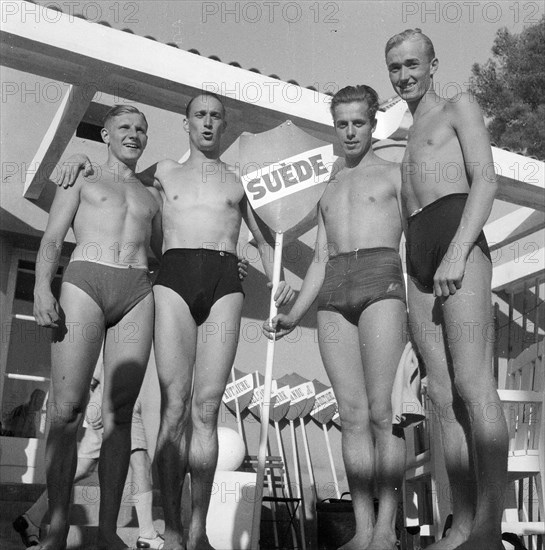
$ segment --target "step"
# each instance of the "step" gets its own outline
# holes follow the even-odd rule
[[[67,541],[67,550],[96,550],[95,544],[98,532],[98,527],[94,526],[79,526],[71,525],[70,528]],[[135,547],[139,532],[137,527],[119,527],[117,533],[129,547]],[[164,522],[160,521],[154,521],[154,526],[158,532],[163,533],[164,529]]]
[[[70,528],[67,541],[67,550],[95,550],[95,544],[98,531],[98,527],[94,526],[71,525]],[[11,522],[6,522],[2,519],[0,522],[0,548],[3,550],[21,550],[23,545],[19,534],[12,529]],[[119,527],[117,533],[129,547],[134,547],[139,534],[138,527]],[[164,523],[161,519],[153,522],[156,529],[159,533],[164,533]]]
[[[74,525],[97,525],[99,516],[99,504],[88,505],[76,504],[71,506],[70,513],[70,523]],[[19,516],[26,512],[32,506],[33,502],[12,502],[0,501],[0,522],[10,524]],[[131,506],[121,506],[117,521],[118,527],[138,527],[138,523],[136,509]],[[152,510],[152,516],[154,519],[163,519],[163,511],[161,507],[154,506]],[[43,523],[48,524],[47,514]]]

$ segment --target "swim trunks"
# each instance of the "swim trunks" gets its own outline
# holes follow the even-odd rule
[[[153,285],[159,285],[169,288],[175,292],[186,302],[197,325],[201,325],[207,318],[213,305],[221,298],[226,295],[239,292],[244,294],[238,274],[238,259],[236,255],[228,252],[205,249],[168,249],[163,256],[158,276]]]
[[[326,269],[324,282],[318,297],[318,310],[324,310],[338,312],[349,322],[357,326],[362,312],[371,305],[382,300],[391,299],[401,300],[405,304],[405,293],[402,269],[399,254],[395,249],[384,247],[360,249],[330,257]]]
[[[409,217],[406,242],[407,273],[422,291],[430,293],[433,291],[433,278],[442,260],[446,256],[454,260],[462,253],[462,249],[454,250],[449,248],[459,226],[467,199],[468,193],[457,193],[445,196],[427,205]],[[478,246],[486,257],[491,261],[490,251],[483,231],[481,231],[474,244]]]
[[[88,425],[84,432],[83,436],[78,445],[77,454],[78,458],[83,458],[95,460],[99,458],[101,448],[103,441],[103,429],[94,429],[92,426]],[[131,452],[138,450],[148,450],[147,441],[141,414],[141,404],[140,399],[137,399],[133,411],[131,426]],[[96,414],[96,411],[91,411],[90,414]]]
[[[115,325],[134,307],[152,291],[147,269],[118,266],[114,267],[97,262],[75,260],[69,263],[64,273],[63,282],[72,284],[79,288],[89,295],[102,311],[108,328]]]

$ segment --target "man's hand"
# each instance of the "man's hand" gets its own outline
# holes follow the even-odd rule
[[[239,256],[238,257],[238,270],[239,278],[240,280],[244,280],[248,274],[248,269],[249,263],[247,259],[243,257]]]
[[[461,288],[466,266],[466,259],[463,257],[449,257],[448,251],[443,258],[435,274],[433,287],[434,289],[434,295],[437,297],[447,297],[455,294],[457,290]]]
[[[289,284],[284,281],[280,281],[280,282],[274,296],[276,307],[280,307],[286,305],[291,302],[295,295],[294,291]],[[270,281],[267,285],[268,289],[272,289],[273,285]]]
[[[51,292],[52,291],[44,291],[40,293],[35,293],[34,298],[34,302],[33,313],[39,326],[54,328],[58,327],[58,322],[60,319],[60,307],[57,301]]]
[[[90,159],[84,154],[76,154],[73,155],[59,166],[57,166],[57,170],[55,171],[53,180],[57,186],[67,189],[68,187],[73,186],[77,179],[81,170],[83,170],[83,175],[86,176],[92,175],[94,172]]]
[[[264,321],[262,328],[263,333],[269,340],[277,340],[288,334],[294,330],[298,323],[290,314],[278,314],[270,321]]]

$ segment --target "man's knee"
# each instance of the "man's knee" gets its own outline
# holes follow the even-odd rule
[[[453,385],[450,377],[443,378],[429,375],[427,385],[427,394],[435,406],[440,407],[444,407],[452,403],[453,399]]]
[[[198,424],[209,427],[216,426],[220,408],[220,400],[213,398],[207,398],[206,397],[199,399],[194,399],[192,410],[192,416],[194,424]]]
[[[339,413],[344,431],[359,431],[369,429],[369,411],[367,407],[363,407],[360,403],[344,403],[343,405],[339,405]]]
[[[186,425],[189,420],[191,408],[191,399],[179,399],[167,399],[162,401],[161,410],[161,423],[165,426],[176,426],[182,424]]]
[[[392,408],[389,400],[382,400],[371,404],[369,415],[371,424],[374,430],[378,430],[391,429],[392,421]]]
[[[63,400],[58,400],[47,404],[47,422],[53,427],[61,427],[77,429],[82,422],[85,409],[85,403],[77,401]]]

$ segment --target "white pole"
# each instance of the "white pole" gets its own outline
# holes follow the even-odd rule
[[[247,443],[245,439],[243,430],[241,414],[240,409],[236,387],[234,388],[235,394],[235,413],[237,424],[238,431],[245,444]],[[231,379],[234,384],[236,381],[235,374],[235,370],[233,366],[231,373]]]
[[[255,502],[252,526],[251,542],[250,546],[252,550],[259,550],[261,514],[266,456],[270,410],[270,404],[272,389],[272,374],[273,368],[275,340],[269,340],[267,346],[267,350],[265,376],[263,398],[261,410],[261,416],[260,439],[258,457]],[[276,233],[273,272],[273,287],[271,292],[269,320],[277,315],[277,309],[274,298],[277,289],[280,281],[283,242],[283,232]]]
[[[304,514],[305,506],[304,497],[301,484],[300,465],[295,428],[295,424],[293,420],[290,420],[289,422],[292,439],[294,468],[295,472],[295,479],[297,495],[296,495],[300,500],[300,505],[298,510],[298,514],[302,550],[306,550],[306,546],[304,524]]]
[[[322,426],[326,443],[331,469],[332,474],[335,487],[336,496],[340,500],[341,496],[339,489],[339,486],[334,462],[328,432],[326,424],[322,424]]]
[[[311,458],[308,441],[305,424],[303,418],[299,418],[300,424],[302,431],[304,448],[306,459],[309,475],[309,479],[312,491],[314,498],[314,505],[317,500],[317,494],[314,473]]]
[[[275,428],[278,448],[281,459],[284,466],[283,478],[284,482],[285,492],[290,499],[292,496],[290,484],[288,474],[287,464],[286,464],[284,448],[280,429],[279,422],[276,421],[274,422]]]

